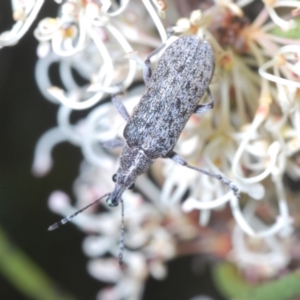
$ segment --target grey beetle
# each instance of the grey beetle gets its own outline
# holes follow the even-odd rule
[[[115,177],[115,188],[107,200],[108,206],[117,206],[125,190],[133,185],[137,177],[148,170],[158,157],[169,158],[182,165],[218,179],[230,186],[236,196],[239,196],[237,187],[224,177],[188,165],[173,149],[185,125],[193,113],[199,114],[213,108],[214,102],[208,87],[214,71],[214,53],[209,43],[195,36],[187,36],[178,39],[167,48],[159,60],[151,77],[150,57],[156,54],[158,50],[151,53],[145,62],[144,73],[144,78],[147,88],[131,118],[122,103],[114,96],[112,100],[119,112],[127,122],[124,132],[125,141],[119,139],[103,142],[102,145],[110,148],[124,146],[120,158],[120,166]],[[211,103],[199,105],[199,101],[207,90]]]
[[[230,187],[236,197],[240,198],[239,191],[233,183],[221,175],[212,173],[189,165],[183,158],[173,151],[180,134],[190,117],[193,113],[200,114],[213,108],[214,100],[209,90],[209,86],[214,70],[214,53],[209,43],[196,36],[186,36],[178,39],[168,46],[158,61],[152,76],[150,58],[162,50],[163,46],[151,53],[145,61],[143,74],[146,85],[146,90],[134,112],[131,118],[122,103],[116,96],[112,96],[112,101],[118,111],[127,122],[124,132],[124,140],[119,138],[102,142],[101,146],[109,148],[123,147],[120,157],[120,166],[113,178],[115,182],[115,187],[112,193],[107,194],[74,214],[49,227],[52,230],[66,223],[72,218],[83,210],[104,198],[108,197],[107,202],[109,206],[117,206],[122,200],[122,195],[126,189],[132,187],[138,176],[147,171],[157,158],[169,158],[184,166],[217,179]],[[123,219],[119,260],[122,260],[124,224]],[[206,91],[210,99],[208,104],[198,104]],[[125,212],[122,205],[122,218]]]

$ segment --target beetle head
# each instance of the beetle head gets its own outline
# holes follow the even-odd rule
[[[143,173],[146,172],[151,165],[154,161],[148,158],[143,152],[136,148],[130,148],[129,146],[125,145],[122,151],[120,159],[120,166],[117,172],[113,177],[113,181],[115,182],[115,187],[109,198],[107,200],[107,204],[112,207],[118,205],[121,199],[123,192],[127,189],[133,188],[136,178]]]
[[[134,182],[136,178],[137,177],[132,176],[128,176],[120,167],[118,171],[113,177],[113,181],[115,182],[115,187],[113,191],[110,195],[108,199],[106,201],[109,206],[112,207],[118,206],[119,203],[121,199],[123,192],[127,189],[132,189],[134,186]]]

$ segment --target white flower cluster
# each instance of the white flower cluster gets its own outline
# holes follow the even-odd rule
[[[89,272],[100,280],[114,283],[113,287],[100,291],[98,299],[139,299],[143,291],[143,284],[150,273],[156,278],[167,276],[164,263],[177,255],[177,241],[196,239],[199,233],[187,213],[200,209],[199,222],[202,227],[209,224],[212,210],[222,210],[229,204],[237,225],[232,230],[232,250],[228,256],[247,274],[251,268],[251,277],[271,277],[289,265],[293,221],[289,206],[289,193],[282,182],[284,174],[297,181],[300,177],[299,155],[300,151],[300,41],[274,32],[280,28],[287,32],[298,26],[293,17],[299,14],[300,1],[263,0],[265,6],[252,23],[245,17],[243,11],[244,6],[251,4],[253,0],[214,0],[214,4],[205,11],[192,11],[190,18],[179,19],[173,29],[176,34],[195,34],[208,40],[215,50],[216,62],[215,75],[210,86],[216,101],[215,109],[201,116],[192,116],[178,141],[176,151],[187,158],[191,164],[228,177],[238,186],[244,196],[239,200],[221,182],[165,160],[156,162],[151,173],[162,193],[145,174],[135,183],[141,194],[129,191],[124,194],[126,231],[124,261],[126,265],[126,273],[121,272],[117,263],[120,215],[119,210],[104,208],[98,213],[82,213],[73,222],[84,231],[94,233],[83,241],[84,252],[91,260],[88,265]],[[64,216],[72,213],[113,189],[111,178],[118,165],[116,152],[100,148],[100,141],[122,136],[124,122],[110,103],[98,105],[106,96],[126,90],[133,82],[141,80],[143,57],[168,39],[161,18],[169,13],[164,1],[134,0],[113,1],[107,0],[66,0],[61,4],[57,18],[42,19],[34,33],[39,42],[36,81],[43,95],[59,106],[57,118],[58,126],[46,132],[36,146],[33,167],[34,174],[42,176],[49,172],[53,163],[51,153],[54,146],[63,141],[68,141],[80,147],[84,156],[79,175],[74,184],[74,191],[77,201],[72,207],[69,197],[61,191],[53,192],[49,200],[51,210]],[[34,20],[43,2],[31,0],[23,1],[13,0],[15,24],[11,31],[0,34],[0,47],[13,45],[22,37]],[[144,91],[139,87],[129,91],[121,99],[131,113]],[[91,109],[86,117],[72,125],[69,118],[73,110]],[[56,65],[61,86],[55,86],[49,70],[52,65]],[[292,8],[291,15],[282,15],[280,7]],[[153,32],[155,28],[160,36],[158,40]],[[261,212],[262,206],[270,213]]]

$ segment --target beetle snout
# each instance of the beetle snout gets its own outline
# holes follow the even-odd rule
[[[119,202],[117,199],[114,199],[110,197],[106,200],[106,203],[109,205],[107,206],[114,207],[118,206]]]

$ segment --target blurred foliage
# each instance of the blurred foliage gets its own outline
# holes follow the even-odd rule
[[[63,294],[60,290],[42,270],[19,249],[10,243],[2,228],[0,228],[0,271],[7,280],[19,290],[19,292],[31,299],[46,300],[74,300],[76,298]]]
[[[296,23],[298,25],[294,28],[289,30],[290,31],[285,31],[283,30],[279,27],[278,26],[276,27],[272,30],[269,32],[271,33],[278,36],[293,39],[298,39],[300,36],[300,18],[295,18],[293,19]]]
[[[213,268],[213,278],[217,287],[222,294],[229,299],[250,300],[285,300],[290,299],[293,297],[300,296],[300,271],[294,272],[269,282],[261,284],[252,284],[243,279],[243,278],[233,264],[227,263],[221,263]]]

